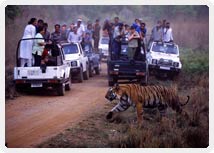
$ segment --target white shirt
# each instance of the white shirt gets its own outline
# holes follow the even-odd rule
[[[34,42],[33,49],[32,53],[35,54],[36,54],[37,51],[37,55],[40,55],[41,56],[43,52],[44,48],[44,46],[41,46],[40,43],[44,43],[45,42],[44,39],[35,39]],[[37,33],[35,37],[36,38],[43,38],[43,36],[39,33]]]
[[[75,32],[70,32],[68,36],[67,42],[68,40],[69,44],[71,42],[75,43],[76,42],[80,42],[81,41],[81,37],[77,34],[73,33]]]
[[[77,30],[77,34],[82,37],[83,33],[85,32],[85,28],[83,24],[81,24],[79,28]]]
[[[28,59],[32,59],[32,51],[33,43],[33,39],[31,40],[25,40],[21,41],[20,45],[19,56],[21,58]],[[30,24],[26,26],[24,32],[22,39],[30,38],[34,38],[36,33],[36,29],[34,25]]]
[[[173,40],[172,31],[172,29],[171,28],[167,29],[169,28],[164,28],[163,35],[163,41],[166,42],[170,42],[168,41]]]

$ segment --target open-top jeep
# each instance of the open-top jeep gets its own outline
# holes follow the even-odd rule
[[[70,63],[65,60],[65,58],[64,54],[62,50],[63,46],[63,44],[61,44],[49,45],[49,55],[48,60],[45,67],[38,66],[34,66],[26,67],[28,66],[22,67],[20,65],[20,59],[18,58],[20,46],[21,41],[32,41],[35,39],[42,39],[40,38],[29,38],[27,39],[22,39],[18,42],[17,51],[17,65],[14,69],[14,80],[17,91],[18,90],[29,88],[44,88],[51,87],[57,91],[58,95],[62,96],[65,94],[65,90],[70,90],[71,86],[71,84]]]
[[[178,75],[182,67],[179,56],[179,46],[173,43],[154,42],[152,42],[151,46],[147,55],[147,59],[149,63],[149,70],[150,74],[153,74],[160,77],[169,77],[173,78],[176,75]]]

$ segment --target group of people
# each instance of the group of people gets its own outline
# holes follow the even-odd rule
[[[107,19],[105,20],[102,29],[98,18],[93,25],[91,21],[87,21],[87,25],[84,25],[81,18],[77,19],[76,23],[71,23],[68,29],[66,24],[61,25],[59,24],[54,24],[55,31],[51,33],[48,30],[48,24],[41,19],[31,18],[28,24],[25,28],[24,33],[22,38],[27,40],[21,41],[19,58],[20,58],[20,67],[28,66],[32,66],[32,60],[35,66],[40,66],[47,58],[47,51],[45,46],[49,44],[57,44],[61,42],[73,42],[71,43],[79,42],[82,46],[89,45],[94,51],[98,53],[99,49],[98,48],[100,37],[100,31],[103,31],[102,35],[110,38],[109,44],[109,48],[111,59],[116,60],[120,58],[121,46],[122,40],[124,39],[128,40],[128,59],[138,59],[142,57],[141,48],[142,48],[144,52],[144,57],[146,54],[146,41],[145,39],[147,32],[146,24],[140,19],[135,19],[131,26],[127,24],[120,22],[119,17],[115,17],[113,22]],[[170,23],[165,20],[161,21],[158,21],[156,26],[154,26],[151,32],[151,36],[149,42],[156,41],[169,42],[173,42],[172,30],[170,26]],[[29,38],[35,38],[34,40],[30,40]],[[92,41],[94,43],[92,46]]]
[[[135,19],[134,23],[130,26],[119,21],[119,17],[115,17],[113,22],[110,23],[108,19],[106,20],[105,20],[103,28],[104,32],[108,34],[110,39],[109,47],[111,52],[111,59],[116,60],[120,58],[121,46],[122,41],[125,37],[128,41],[128,58],[132,60],[133,59],[137,59],[141,60],[142,58],[140,57],[145,57],[146,53],[146,38],[147,30],[145,22],[144,22],[140,19]],[[158,21],[156,26],[152,29],[151,36],[149,42],[156,41],[169,42],[173,42],[172,30],[170,26],[170,23],[165,20],[161,21]],[[142,48],[144,52],[144,56],[141,56],[141,49]]]
[[[86,27],[82,22],[82,18],[78,18],[76,23],[71,23],[70,27],[68,29],[66,24],[61,25],[59,24],[55,24],[54,29],[55,27],[55,31],[51,34],[48,30],[48,24],[46,23],[41,19],[37,20],[36,18],[31,18],[28,24],[25,28],[21,43],[20,44],[20,53],[19,51],[20,65],[22,67],[27,66],[29,67],[33,65],[34,66],[40,66],[47,59],[47,55],[48,53],[45,47],[49,44],[56,44],[64,42],[70,42],[74,43],[79,42],[82,46],[87,45],[93,46],[95,52],[98,52],[98,46],[100,37],[100,33],[101,27],[99,23],[99,19],[96,19],[95,23],[93,25],[92,22],[88,22]],[[94,45],[92,45],[92,39],[94,43]]]

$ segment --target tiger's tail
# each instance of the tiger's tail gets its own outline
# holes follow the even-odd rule
[[[187,104],[189,102],[190,96],[188,94],[187,99],[187,100],[184,104],[180,103],[181,106],[183,106]]]

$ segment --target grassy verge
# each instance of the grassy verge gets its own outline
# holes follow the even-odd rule
[[[181,49],[180,52],[180,57],[183,64],[182,72],[183,70],[184,72],[184,73],[188,75],[192,74],[196,75],[195,74],[207,73],[209,70],[209,52],[206,50],[197,50],[185,49]]]

